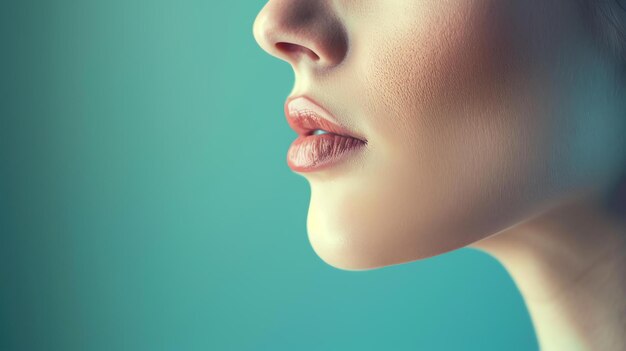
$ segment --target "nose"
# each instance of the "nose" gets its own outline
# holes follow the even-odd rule
[[[259,45],[269,54],[288,62],[294,67],[303,62],[319,67],[327,68],[335,66],[342,62],[347,53],[348,43],[347,36],[343,24],[327,0],[270,0],[258,15],[254,23],[253,30],[254,36]]]

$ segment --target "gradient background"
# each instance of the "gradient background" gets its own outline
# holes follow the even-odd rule
[[[465,249],[427,260],[365,272],[344,272],[328,266],[315,255],[305,235],[309,188],[305,179],[292,173],[285,163],[286,151],[295,135],[285,123],[282,106],[294,82],[290,66],[265,54],[252,39],[252,22],[265,1],[224,2],[183,0],[33,1],[3,2],[0,17],[0,350],[530,350],[538,348],[523,301],[503,268],[487,254]]]

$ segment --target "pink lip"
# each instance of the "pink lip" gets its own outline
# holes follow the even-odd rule
[[[345,159],[348,155],[366,145],[367,141],[336,122],[334,117],[327,111],[307,97],[300,96],[287,99],[285,106],[285,114],[289,124],[299,135],[291,145],[287,154],[287,162],[289,167],[296,172],[311,172],[332,166]],[[322,130],[328,132],[327,134],[312,134],[316,130]]]

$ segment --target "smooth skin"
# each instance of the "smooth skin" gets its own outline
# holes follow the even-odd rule
[[[626,63],[607,41],[599,22],[588,10],[601,0],[429,0],[400,1],[364,0],[270,0],[254,22],[254,37],[266,52],[290,63],[295,73],[295,84],[290,96],[305,95],[320,103],[347,127],[368,139],[367,147],[349,160],[331,168],[303,174],[312,188],[307,224],[309,240],[316,253],[328,264],[344,270],[363,270],[409,262],[468,246],[486,251],[500,260],[516,281],[529,308],[543,350],[626,350],[626,213],[626,192],[619,190],[626,182],[626,81],[622,78]]]

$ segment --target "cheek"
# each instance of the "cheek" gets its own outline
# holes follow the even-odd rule
[[[532,182],[546,172],[542,152],[548,141],[541,98],[527,93],[533,91],[523,79],[528,69],[514,61],[516,49],[499,28],[501,21],[480,18],[480,13],[458,11],[444,19],[437,17],[428,18],[419,26],[391,33],[372,34],[369,44],[370,52],[361,52],[360,73],[367,103],[357,108],[367,120],[370,142],[366,160],[357,175],[320,185],[313,182],[308,222],[309,237],[316,252],[331,265],[349,269],[362,269],[405,262],[438,254],[461,247],[494,233],[527,216],[535,203],[549,195],[548,186]]]
[[[475,240],[474,234],[495,228],[503,214],[513,212],[528,194],[528,182],[541,162],[541,151],[547,138],[544,115],[540,110],[543,105],[524,78],[531,69],[515,59],[520,49],[506,31],[506,13],[496,17],[497,8],[479,7],[468,1],[467,6],[445,16],[429,18],[419,28],[400,33],[405,44],[398,49],[383,49],[380,56],[372,55],[369,88],[369,114],[377,137],[372,146],[381,157],[378,162],[385,171],[387,179],[394,178],[399,187],[393,191],[394,198],[404,198],[405,206],[428,214],[416,228],[426,228],[425,223],[437,223],[438,232],[424,233],[440,238],[436,245],[453,246]],[[485,228],[487,222],[493,228]]]

